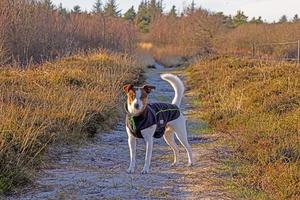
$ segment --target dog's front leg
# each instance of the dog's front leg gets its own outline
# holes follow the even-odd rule
[[[153,146],[153,137],[156,127],[156,125],[153,126],[142,131],[142,134],[144,139],[146,143],[146,151],[145,162],[142,172],[144,174],[150,173],[149,172],[151,162]]]
[[[128,173],[134,173],[136,160],[136,138],[131,134],[129,129],[126,127],[127,132],[128,136],[128,142],[130,154],[130,164],[128,169],[127,170]]]

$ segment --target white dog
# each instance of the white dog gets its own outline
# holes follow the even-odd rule
[[[170,83],[175,91],[175,96],[171,104],[165,103],[148,103],[148,95],[156,86],[146,85],[142,87],[135,87],[130,84],[125,85],[123,88],[127,95],[127,103],[124,105],[127,113],[126,118],[126,128],[128,136],[128,141],[130,153],[130,165],[127,171],[129,173],[133,173],[135,169],[136,159],[136,138],[144,138],[146,145],[146,155],[144,167],[142,173],[149,173],[152,154],[153,142],[153,137],[158,138],[163,136],[166,142],[172,149],[174,153],[174,161],[172,165],[175,166],[178,164],[178,158],[179,150],[174,137],[174,133],[178,139],[187,151],[188,159],[188,166],[192,166],[193,162],[192,155],[192,149],[187,139],[186,120],[184,116],[180,111],[179,108],[184,92],[184,86],[181,80],[177,76],[170,74],[163,74],[160,78]]]

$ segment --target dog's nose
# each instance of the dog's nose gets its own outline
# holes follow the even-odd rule
[[[134,106],[135,109],[139,109],[139,104],[137,103],[135,103]]]

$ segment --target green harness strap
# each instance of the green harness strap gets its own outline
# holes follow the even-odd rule
[[[178,109],[167,109],[165,110],[161,110],[156,113],[156,115],[157,115],[162,112],[173,111],[181,111]]]
[[[133,116],[130,116],[130,120],[132,127],[134,131],[136,130],[136,126]]]

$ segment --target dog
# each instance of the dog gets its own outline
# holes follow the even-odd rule
[[[175,92],[174,98],[171,104],[167,103],[148,103],[148,96],[155,87],[151,85],[145,85],[141,87],[136,87],[130,83],[123,86],[123,89],[127,95],[127,101],[124,106],[126,111],[126,129],[128,137],[128,142],[130,153],[130,164],[127,173],[134,173],[136,162],[136,142],[137,138],[144,138],[146,145],[146,150],[145,163],[142,171],[143,175],[149,173],[151,161],[153,145],[153,137],[158,138],[163,137],[166,142],[171,148],[174,154],[174,161],[172,166],[177,166],[178,164],[179,149],[175,141],[174,134],[176,136],[187,152],[188,160],[188,166],[193,166],[192,150],[187,138],[186,119],[179,108],[184,94],[184,84],[178,77],[172,74],[162,74],[161,78],[169,83],[173,88]]]

